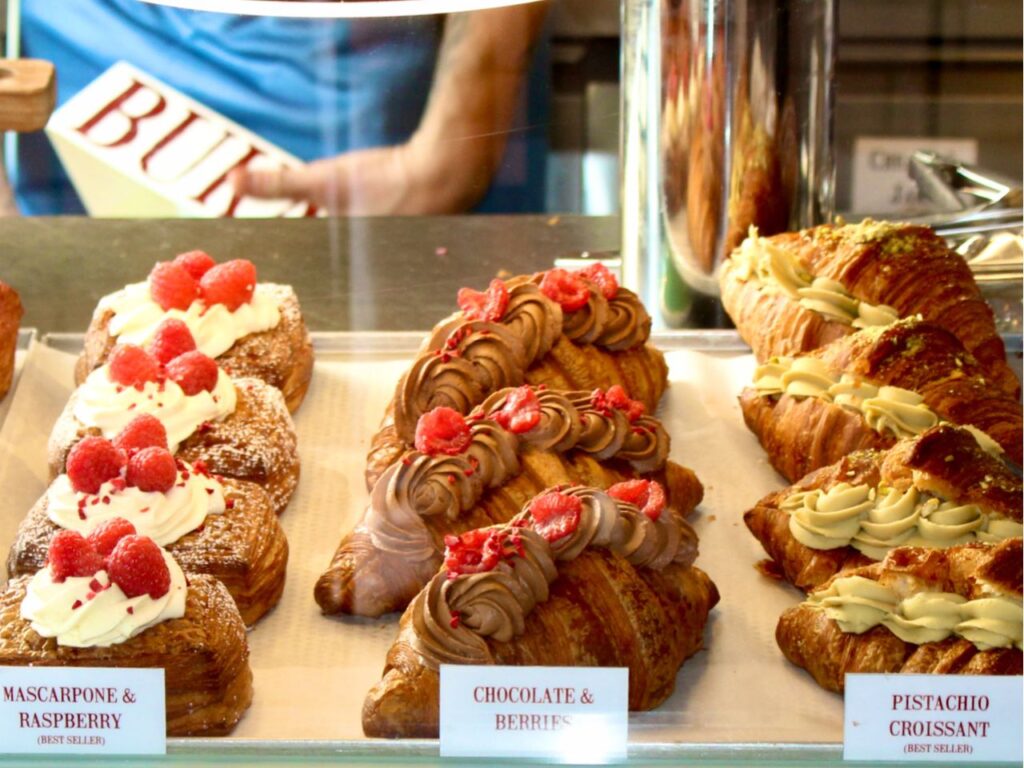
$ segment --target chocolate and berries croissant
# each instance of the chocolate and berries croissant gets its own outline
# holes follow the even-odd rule
[[[325,614],[350,613],[373,616],[404,608],[434,574],[442,561],[445,536],[512,519],[524,502],[547,487],[580,483],[602,487],[638,477],[659,478],[665,485],[671,506],[686,515],[700,502],[704,489],[691,471],[668,461],[669,437],[659,421],[644,414],[643,405],[626,397],[619,386],[604,392],[565,392],[525,386],[497,391],[466,419],[450,408],[437,408],[420,418],[415,449],[406,452],[378,479],[361,522],[343,539],[329,567],[316,583],[315,598]]]
[[[697,554],[697,536],[675,511],[645,502],[643,510],[615,496],[616,491],[577,486],[546,492],[528,502],[521,513],[508,524],[470,531],[448,538],[443,567],[418,594],[402,616],[398,638],[388,653],[382,680],[368,694],[363,707],[363,729],[368,736],[427,737],[438,735],[440,664],[490,664],[530,666],[609,666],[629,668],[629,709],[646,711],[659,705],[671,694],[679,666],[701,648],[707,616],[718,600],[718,591],[708,576],[692,564]]]
[[[865,327],[885,326],[901,318],[918,316],[955,334],[978,361],[988,380],[1015,397],[1019,395],[1020,383],[1007,364],[1004,346],[995,326],[992,310],[985,301],[966,262],[928,227],[866,220],[856,225],[827,225],[763,238],[753,231],[724,264],[720,278],[723,305],[760,362],[774,356],[789,356],[812,350]]]
[[[527,383],[565,390],[591,390],[619,385],[653,412],[667,384],[667,368],[662,353],[647,345],[652,321],[635,293],[618,286],[614,276],[600,264],[575,273],[557,269],[505,281],[493,280],[485,293],[463,288],[459,293],[460,311],[439,322],[425,341],[408,372],[401,378],[378,433],[373,439],[366,470],[367,489],[371,489],[383,471],[412,446],[419,416],[441,405],[466,414],[496,390]]]
[[[114,526],[101,537],[87,540],[75,531],[61,530],[51,542],[46,567],[33,576],[14,578],[0,594],[0,666],[164,668],[165,673],[167,734],[174,736],[209,736],[230,733],[250,705],[252,697],[252,680],[245,626],[225,586],[209,575],[185,574],[172,557],[149,538],[125,533]]]
[[[824,689],[842,693],[846,673],[911,673],[1001,675],[1022,675],[1022,550],[1020,537],[995,544],[971,543],[944,550],[910,547],[893,549],[882,562],[841,573],[803,603],[783,613],[775,633],[780,648],[791,662],[806,669]]]
[[[158,334],[147,350],[126,343],[115,347],[106,363],[95,369],[73,393],[51,432],[47,451],[52,478],[64,471],[69,449],[88,434],[113,438],[139,413],[155,416],[165,427],[167,443],[175,456],[189,463],[203,462],[209,472],[259,484],[268,494],[277,514],[283,511],[297,486],[300,468],[294,426],[281,391],[257,378],[232,378],[211,359],[197,350],[180,353],[181,338],[173,328],[166,336]]]
[[[218,264],[203,251],[189,251],[170,261],[156,263],[145,282],[131,284],[99,301],[86,334],[84,350],[75,369],[76,384],[82,384],[91,372],[105,362],[116,344],[150,345],[159,326],[169,318],[187,327],[200,351],[216,360],[230,376],[258,378],[282,391],[289,411],[294,412],[301,403],[309,386],[314,360],[312,345],[297,298],[291,286],[257,282],[256,268],[249,260],[238,259]]]
[[[982,367],[952,334],[939,327],[909,318],[885,327],[865,329],[797,358],[773,358],[756,370],[754,384],[741,392],[740,403],[747,426],[756,434],[774,467],[792,483],[810,472],[833,463],[856,449],[888,449],[900,438],[915,436],[940,422],[968,426],[987,450],[1005,452],[1005,456],[1019,466],[1022,456],[1022,417],[1019,402],[991,383]]]
[[[992,543],[1022,535],[1022,487],[1020,478],[1001,461],[983,450],[969,431],[950,425],[939,425],[914,438],[901,441],[887,451],[870,450],[855,451],[832,465],[815,471],[788,488],[768,494],[744,514],[744,521],[787,580],[805,592],[817,588],[841,571],[883,559],[889,550],[901,546],[946,548],[973,541]]]

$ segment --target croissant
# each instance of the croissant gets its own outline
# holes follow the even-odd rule
[[[342,541],[329,567],[315,585],[315,599],[325,614],[350,613],[373,616],[404,608],[438,569],[446,536],[513,518],[525,501],[549,486],[580,483],[604,487],[638,476],[658,478],[664,483],[670,503],[685,515],[701,501],[703,488],[692,471],[667,461],[669,438],[660,422],[637,411],[635,401],[630,412],[608,405],[601,394],[534,389],[528,386],[499,390],[470,415],[464,446],[454,454],[410,451],[385,471],[374,487],[363,520]],[[525,431],[510,417],[525,399],[531,403],[519,409],[535,415],[536,421]]]
[[[972,543],[944,550],[910,547],[893,549],[884,561],[838,574],[829,584],[809,596],[809,600],[783,613],[775,635],[780,649],[791,662],[807,670],[824,689],[842,693],[846,673],[902,673],[1022,675],[1021,630],[1022,547],[1020,537],[995,545]],[[861,603],[859,612],[851,609],[852,603]]]
[[[498,389],[527,383],[568,390],[589,390],[619,385],[653,412],[667,385],[667,368],[662,353],[647,345],[652,321],[635,293],[619,286],[608,270],[591,268],[585,277],[558,269],[531,276],[518,276],[506,282],[495,280],[485,294],[460,290],[460,304],[465,308],[436,325],[399,383],[367,458],[366,483],[370,490],[385,469],[411,447],[418,417],[437,406],[449,407],[465,414]]]
[[[754,233],[724,263],[720,278],[722,300],[726,311],[759,360],[808,352],[864,327],[891,323],[897,319],[918,316],[956,335],[997,387],[1018,398],[1021,385],[1007,364],[1004,346],[995,326],[994,315],[981,293],[966,262],[928,227],[865,220],[857,225],[825,225],[762,239]]]
[[[696,555],[696,534],[680,517],[666,508],[655,518],[595,488],[576,487],[542,495],[530,502],[512,524],[473,531],[449,540],[444,570],[436,574],[402,615],[398,637],[388,654],[382,680],[368,694],[363,706],[363,729],[368,736],[398,737],[437,736],[439,665],[457,663],[550,666],[621,666],[629,669],[629,709],[654,709],[671,694],[679,666],[700,648],[709,611],[718,601],[718,591],[707,575],[692,565]]]
[[[800,357],[775,359],[758,369],[757,381],[741,393],[740,403],[747,426],[756,434],[774,466],[790,483],[859,449],[889,449],[899,437],[910,437],[942,421],[968,426],[994,451],[993,440],[1019,466],[1022,456],[1022,418],[1019,403],[1000,389],[992,387],[980,365],[947,330],[911,318],[883,328],[868,328]]]
[[[867,450],[854,452],[834,464],[815,471],[788,488],[768,494],[743,516],[746,524],[788,581],[806,591],[818,588],[837,573],[881,559],[888,550],[903,545],[946,547],[974,540],[990,542],[1022,534],[1022,486],[1019,477],[1001,461],[982,450],[971,432],[951,425],[939,425],[915,438],[901,441],[887,451]]]

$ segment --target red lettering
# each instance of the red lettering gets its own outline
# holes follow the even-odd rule
[[[502,714],[495,714],[495,730],[506,730],[506,716]]]
[[[168,133],[150,149],[144,154],[140,161],[142,169],[148,173],[148,167],[151,160],[154,156],[176,138],[192,123],[199,117],[190,110],[186,118]]]
[[[157,102],[148,112],[135,116],[126,113],[121,108],[125,102],[142,89],[144,85],[133,79],[131,84],[124,92],[117,96],[98,112],[75,130],[88,137],[89,132],[106,117],[115,111],[119,111],[129,122],[129,126],[122,136],[111,143],[105,144],[94,142],[101,146],[114,147],[129,143],[134,139],[138,131],[138,125],[142,120],[150,118],[163,112],[166,106],[166,102],[163,96],[151,89],[146,89],[157,96]]]

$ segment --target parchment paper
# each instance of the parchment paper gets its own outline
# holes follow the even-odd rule
[[[694,469],[705,485],[705,500],[691,519],[701,540],[697,564],[711,575],[722,595],[705,635],[705,648],[682,667],[673,696],[655,712],[630,715],[631,742],[838,742],[842,740],[842,698],[821,690],[806,673],[788,664],[775,645],[774,630],[780,612],[802,599],[797,590],[761,576],[754,565],[766,555],[742,523],[742,512],[764,494],[786,484],[768,465],[755,439],[745,427],[735,398],[753,369],[752,357],[673,350],[668,355],[671,386],[659,412],[672,438],[671,458]],[[369,442],[406,360],[328,354],[319,356],[309,393],[296,418],[303,473],[297,493],[281,519],[291,547],[286,586],[280,605],[249,633],[255,692],[254,704],[230,739],[334,740],[362,738],[360,714],[364,694],[379,678],[387,650],[397,630],[397,615],[378,620],[323,618],[311,592],[343,534],[356,522],[368,498],[361,478]],[[0,554],[6,554],[21,519],[47,486],[45,446],[49,431],[71,391],[74,357],[36,342],[29,351],[11,410],[0,436]]]

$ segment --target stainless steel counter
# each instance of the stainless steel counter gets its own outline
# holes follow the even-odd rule
[[[130,282],[143,281],[154,263],[195,248],[206,250],[218,261],[246,257],[256,264],[261,281],[288,282],[296,288],[310,330],[423,330],[455,309],[455,297],[459,286],[485,287],[491,278],[503,273],[515,274],[549,268],[554,260],[584,250],[618,250],[619,222],[613,217],[549,216],[478,216],[284,220],[105,220],[72,217],[0,219],[0,279],[16,287],[27,310],[22,324],[44,333],[84,331],[98,299]]]

